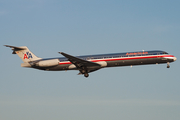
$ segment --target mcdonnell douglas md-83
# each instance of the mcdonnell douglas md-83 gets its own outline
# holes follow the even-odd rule
[[[9,47],[13,50],[12,54],[16,54],[21,58],[24,63],[21,64],[21,67],[28,67],[37,69],[41,70],[52,71],[75,70],[79,70],[79,74],[83,74],[86,77],[88,77],[90,72],[93,72],[102,68],[109,67],[124,66],[143,65],[150,64],[154,64],[167,63],[167,68],[170,68],[169,63],[172,62],[176,61],[176,57],[172,55],[169,55],[167,52],[158,50],[154,51],[148,51],[128,52],[122,53],[104,54],[94,55],[74,56],[70,55],[63,52],[58,52],[64,56],[65,57],[53,58],[48,58],[46,59],[40,58],[34,55],[26,46],[18,47],[6,45],[4,46]]]

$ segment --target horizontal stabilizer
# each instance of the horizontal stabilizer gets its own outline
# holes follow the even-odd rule
[[[4,46],[12,48],[13,51],[12,54],[16,54],[16,52],[14,51],[25,50],[27,48],[17,47],[8,45],[4,45]]]

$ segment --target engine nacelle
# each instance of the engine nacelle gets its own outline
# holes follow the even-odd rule
[[[36,63],[36,66],[43,67],[51,67],[59,65],[59,62],[61,62],[57,59],[53,59],[51,60],[38,61],[40,62]]]

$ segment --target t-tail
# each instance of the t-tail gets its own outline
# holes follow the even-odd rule
[[[12,48],[13,51],[12,54],[16,54],[21,58],[24,63],[21,64],[22,67],[31,67],[29,63],[30,62],[41,59],[42,58],[40,58],[35,55],[25,46],[18,47],[6,45],[4,45],[4,46]]]

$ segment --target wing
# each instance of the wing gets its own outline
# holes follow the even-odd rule
[[[96,63],[84,60],[70,55],[62,52],[58,52],[64,56],[73,64],[79,69],[82,74],[85,73],[83,71],[84,69],[87,73],[98,70],[99,68],[100,70],[101,65]]]
[[[64,56],[73,64],[78,68],[84,66],[84,67],[87,66],[85,67],[99,66],[100,68],[100,65],[96,63],[84,60],[70,55],[62,52],[58,52]]]

